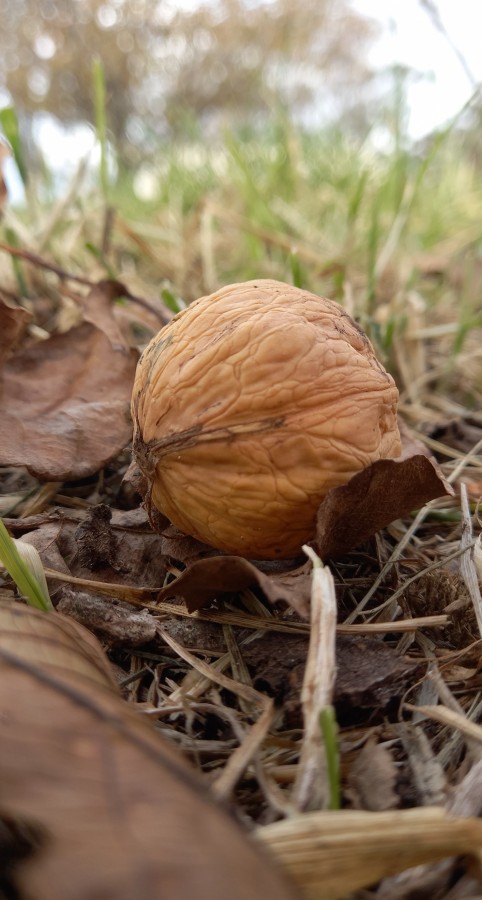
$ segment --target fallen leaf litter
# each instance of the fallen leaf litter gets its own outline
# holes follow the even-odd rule
[[[111,634],[87,615],[87,624],[99,633],[110,656],[123,673],[132,705],[157,722],[159,729],[186,752],[214,784],[221,775],[234,746],[242,747],[254,718],[242,701],[243,688],[226,690],[215,673],[236,672],[233,645],[227,653],[225,628],[230,628],[245,668],[246,688],[275,699],[273,715],[246,754],[232,787],[234,803],[256,822],[265,823],[280,815],[279,793],[294,783],[301,736],[300,693],[307,647],[306,617],[311,581],[310,565],[303,561],[265,564],[229,558],[171,530],[153,536],[144,518],[114,509],[127,496],[121,479],[128,463],[121,453],[117,462],[92,461],[84,497],[76,499],[78,470],[42,467],[24,458],[22,464],[53,481],[72,481],[70,499],[59,487],[32,518],[9,518],[11,533],[33,535],[50,572],[50,584],[58,591],[63,579],[81,579],[77,589],[84,590],[87,581],[94,605],[97,581],[115,610],[117,597],[145,605],[161,626],[135,649],[130,641],[129,604],[121,608],[121,633]],[[375,508],[371,526],[352,535],[343,547],[344,526],[337,527],[338,501],[330,500],[330,544],[321,555],[328,557],[335,576],[339,623],[347,618],[367,630],[366,636],[338,635],[336,648],[337,670],[334,699],[339,723],[342,778],[347,803],[356,772],[358,805],[369,787],[355,762],[369,740],[382,750],[390,776],[377,807],[416,807],[422,802],[414,768],[429,767],[442,757],[442,796],[455,793],[461,763],[471,764],[473,750],[460,739],[446,752],[447,716],[438,725],[431,723],[423,695],[430,669],[438,665],[449,697],[457,697],[461,717],[470,724],[480,683],[478,672],[478,632],[475,615],[458,573],[458,557],[468,550],[461,541],[460,521],[437,518],[437,511],[458,512],[458,501],[446,492],[445,500],[434,502],[400,557],[387,564],[407,530],[408,512],[436,496],[425,480],[443,486],[443,474],[416,452],[415,475],[400,462],[393,463],[405,476],[409,499],[385,522]],[[3,459],[2,493],[24,498],[26,482],[31,493],[38,491],[37,482],[14,467],[19,458]],[[4,373],[22,348],[17,341],[26,323],[10,325],[4,351]],[[404,734],[426,728],[429,755],[423,764]],[[176,644],[205,662],[197,671],[172,649]],[[450,865],[426,875],[446,885],[454,869]],[[375,594],[364,603],[377,572],[385,567],[385,575]],[[161,640],[173,622],[177,627],[170,646]],[[97,506],[100,499],[112,510],[112,518]],[[402,636],[391,630],[402,619]],[[92,474],[104,465],[103,481]],[[200,611],[188,617],[184,604]],[[90,540],[95,526],[102,540]],[[376,470],[368,476],[371,484],[379,478]],[[12,323],[12,312],[5,312],[3,321]],[[421,493],[411,493],[419,477]],[[424,621],[413,630],[410,618]],[[340,508],[350,508],[349,485],[347,499]],[[478,737],[476,722],[468,731]],[[414,574],[418,581],[403,589]],[[478,815],[476,807],[461,814]],[[442,710],[448,698],[441,692]],[[356,488],[350,502],[356,506]]]

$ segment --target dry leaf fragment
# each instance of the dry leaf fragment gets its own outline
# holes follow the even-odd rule
[[[21,537],[20,540],[36,548],[42,561],[43,566],[66,574],[70,574],[70,570],[63,558],[59,548],[59,543],[61,540],[61,523],[52,522],[50,523],[45,523],[34,531],[28,532]],[[58,583],[53,586],[58,588]]]
[[[200,779],[183,760],[178,750],[164,742],[148,723],[120,698],[98,643],[85,629],[59,614],[46,615],[19,604],[0,605],[0,712],[4,725],[0,750],[0,781],[2,785],[2,815],[27,827],[41,840],[32,846],[28,860],[12,858],[11,880],[17,896],[48,900],[157,900],[192,900],[238,900],[295,899],[287,880],[219,805],[214,803]]]
[[[382,709],[401,697],[405,690],[408,682],[422,675],[426,669],[426,663],[401,657],[381,640],[370,638],[348,638],[340,639],[337,648],[337,677],[335,698],[337,706],[344,710],[363,709]]]
[[[116,535],[110,525],[112,510],[106,504],[99,504],[87,512],[86,516],[76,529],[74,537],[77,548],[77,555],[76,560],[78,564],[92,571],[107,566],[115,568],[118,551],[118,544]]]
[[[0,367],[14,350],[24,334],[27,325],[32,317],[31,313],[22,307],[12,306],[0,296]],[[0,398],[1,396],[1,382],[0,384]]]
[[[108,337],[113,349],[125,350],[128,345],[126,340],[114,314],[113,304],[119,299],[126,296],[128,292],[122,283],[112,280],[103,280],[93,287],[87,296],[82,299],[83,317],[84,321],[89,322],[94,325]]]
[[[339,721],[353,723],[353,718],[358,716],[360,709],[385,710],[400,699],[410,684],[424,673],[427,664],[401,657],[381,640],[370,638],[355,638],[338,635],[336,643],[337,670],[334,693],[334,701]],[[297,728],[301,726],[300,694],[306,661],[308,645],[308,635],[298,635],[267,632],[243,647],[243,658],[251,673],[255,687],[268,693],[275,698],[277,705],[283,711],[284,723],[287,728]]]
[[[387,459],[377,461],[352,477],[348,483],[332,489],[323,500],[318,510],[317,529],[315,548],[322,559],[338,556],[361,544],[391,522],[406,515],[435,498],[445,495],[453,495],[454,491],[444,479],[432,460],[420,454],[396,461]]]
[[[351,798],[356,808],[372,811],[383,811],[395,808],[399,805],[399,799],[395,791],[395,785],[397,777],[397,770],[392,756],[389,750],[374,739],[370,738],[356,757],[350,769],[348,780]]]
[[[201,559],[212,556],[218,556],[223,555],[220,551],[215,549],[180,531],[167,520],[163,523],[163,515],[154,510],[150,513],[150,519],[154,524],[155,530],[161,532],[163,551],[165,555],[186,566]]]
[[[145,515],[141,510],[127,511],[108,509],[111,519],[105,522],[106,515],[101,504],[84,513],[54,509],[49,513],[30,517],[24,520],[4,519],[5,523],[13,535],[17,535],[26,529],[28,533],[23,535],[23,539],[37,547],[45,568],[99,582],[138,585],[156,589],[165,582],[166,564],[162,552],[162,538],[152,532],[145,519]],[[90,534],[90,525],[96,537],[99,552],[96,554]],[[57,589],[59,582],[52,582]],[[109,552],[115,546],[115,554]]]
[[[0,464],[23,465],[33,474],[42,479],[56,481],[86,477],[101,468],[128,443],[131,432],[129,401],[137,358],[137,352],[114,343],[104,331],[87,321],[67,332],[22,348],[7,360],[0,375],[3,381],[1,401],[2,433],[0,440]]]
[[[286,573],[280,578],[265,574],[252,563],[242,557],[232,556],[217,556],[195,561],[173,582],[161,590],[158,595],[158,601],[171,596],[178,596],[183,598],[189,611],[192,612],[200,608],[223,593],[240,591],[253,586],[258,586],[271,603],[283,601],[291,605],[303,615],[307,615],[309,594],[309,577],[306,567],[303,565],[303,590],[295,575],[293,585],[289,585],[289,578]]]
[[[308,635],[281,634],[276,632],[266,632],[253,641],[243,646],[243,659],[253,678],[254,687],[275,698],[277,707],[282,714],[284,727],[289,729],[302,727],[300,697],[308,647]]]

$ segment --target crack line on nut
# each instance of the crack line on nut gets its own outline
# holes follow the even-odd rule
[[[238,437],[248,434],[262,433],[274,429],[280,428],[284,423],[284,417],[273,417],[257,422],[235,425],[228,427],[202,430],[202,426],[195,426],[180,432],[144,444],[142,437],[138,433],[135,449],[137,453],[141,447],[148,454],[154,454],[158,459],[182,449],[193,447],[200,443],[216,442],[223,441],[232,442]]]

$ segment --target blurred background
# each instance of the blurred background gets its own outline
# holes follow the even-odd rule
[[[277,278],[337,299],[360,321],[398,381],[405,410],[415,420],[438,420],[441,394],[444,409],[455,415],[482,403],[482,118],[479,4],[467,0],[208,0],[0,0],[0,124],[10,155],[4,161],[3,243],[45,257],[68,272],[92,279],[114,277],[125,282],[131,291],[176,309],[225,283],[260,277]],[[6,255],[0,255],[1,283],[27,306],[50,291],[53,313],[45,327],[62,329],[68,304],[54,277]]]
[[[248,128],[262,137],[273,122],[287,116],[296,127],[309,132],[335,126],[356,139],[369,139],[375,148],[391,151],[394,140],[420,141],[459,112],[476,91],[482,76],[482,59],[478,46],[477,5],[469,0],[403,0],[306,0],[301,4],[289,0],[23,0],[0,0],[0,107],[14,107],[19,120],[23,148],[30,165],[44,165],[55,170],[57,179],[67,176],[96,143],[94,64],[100,63],[104,80],[106,117],[111,161],[131,169],[156,159],[166,142],[203,143],[215,146],[229,132]],[[475,96],[470,110],[460,116],[459,125],[476,148],[480,111]],[[134,185],[141,196],[156,192],[155,177],[145,167]]]

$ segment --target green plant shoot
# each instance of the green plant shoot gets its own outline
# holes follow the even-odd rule
[[[320,712],[320,727],[324,743],[326,760],[330,799],[329,800],[329,810],[335,810],[340,808],[340,774],[339,759],[337,735],[338,729],[333,706],[326,706]]]
[[[0,560],[11,577],[15,582],[20,592],[27,600],[30,605],[47,612],[54,609],[49,596],[30,569],[28,564],[22,559],[15,542],[9,534],[2,520],[0,518]]]

